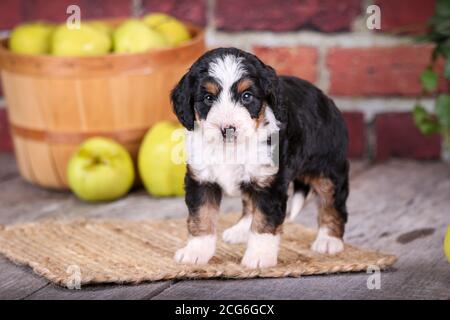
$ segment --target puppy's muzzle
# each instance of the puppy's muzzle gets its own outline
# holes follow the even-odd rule
[[[235,141],[236,137],[236,128],[233,126],[225,126],[227,127],[222,127],[221,130],[222,135],[225,142],[231,142]]]

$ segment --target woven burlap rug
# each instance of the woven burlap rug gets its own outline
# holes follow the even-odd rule
[[[255,270],[249,270],[241,267],[239,263],[244,253],[245,245],[229,245],[219,240],[217,252],[208,265],[202,266],[192,266],[176,264],[173,260],[174,252],[185,244],[187,236],[185,219],[165,220],[130,221],[126,220],[108,220],[44,221],[0,228],[0,252],[15,263],[29,266],[38,274],[55,283],[65,286],[73,279],[73,273],[78,272],[81,284],[96,283],[135,283],[168,279],[207,278],[299,277],[303,275],[364,271],[374,266],[384,269],[392,265],[396,260],[395,256],[357,248],[346,244],[344,252],[333,256],[315,253],[309,249],[316,233],[300,225],[292,223],[286,224],[282,238],[278,265],[272,268]],[[238,219],[237,215],[221,216],[219,229],[220,233]]]

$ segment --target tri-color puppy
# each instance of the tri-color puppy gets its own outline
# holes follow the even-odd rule
[[[276,149],[278,161],[271,163],[209,163],[205,161],[190,161],[185,179],[186,201],[189,210],[188,227],[190,237],[186,246],[175,253],[175,260],[182,263],[205,264],[214,256],[216,244],[216,224],[222,194],[242,194],[243,212],[240,221],[223,233],[223,239],[230,243],[247,243],[247,248],[241,263],[247,268],[270,267],[276,265],[282,225],[285,219],[289,185],[293,182],[294,190],[290,218],[294,218],[302,208],[306,197],[310,191],[317,195],[319,232],[311,248],[317,252],[333,254],[340,252],[344,247],[342,239],[347,218],[346,202],[348,195],[348,181],[349,165],[346,158],[347,142],[347,129],[342,117],[332,100],[309,82],[294,77],[278,76],[274,70],[253,55],[235,48],[220,48],[209,51],[196,61],[174,89],[171,96],[175,114],[191,136],[208,132],[217,139],[207,139],[201,146],[212,154],[228,145],[234,148],[248,139],[257,136],[261,130],[277,131],[279,139]],[[195,144],[188,144],[188,153],[192,159],[201,151]],[[265,144],[270,143],[270,139],[263,139]]]

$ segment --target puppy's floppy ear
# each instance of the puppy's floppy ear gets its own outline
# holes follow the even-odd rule
[[[272,67],[267,65],[260,61],[261,65],[260,71],[260,76],[261,86],[263,90],[269,106],[272,109],[277,120],[284,123],[286,119],[286,113],[283,107],[280,91],[280,86],[278,77],[275,71]]]
[[[269,104],[276,104],[277,102],[278,78],[274,69],[271,67],[261,62],[262,63],[262,67],[260,71],[261,86],[267,99],[269,99]]]
[[[171,99],[173,106],[173,110],[181,124],[188,130],[194,130],[194,122],[195,118],[194,111],[192,95],[193,85],[192,87],[190,72],[187,72],[182,78],[172,91],[171,94]]]

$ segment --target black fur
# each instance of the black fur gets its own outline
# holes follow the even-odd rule
[[[205,119],[210,108],[203,102],[204,92],[201,84],[208,75],[209,63],[218,56],[229,54],[244,58],[243,62],[249,77],[255,83],[251,90],[255,98],[250,106],[246,106],[252,117],[256,117],[264,102],[269,106],[280,123],[279,170],[270,185],[264,188],[248,183],[241,186],[242,190],[250,195],[266,218],[267,223],[275,230],[285,219],[288,186],[293,180],[295,189],[308,193],[310,186],[302,182],[301,177],[325,177],[332,181],[334,186],[334,206],[344,222],[347,218],[346,200],[348,196],[348,176],[349,166],[346,157],[348,140],[346,126],[340,112],[332,101],[324,93],[309,82],[294,77],[278,76],[272,68],[266,65],[253,55],[234,48],[220,48],[208,52],[193,64],[189,71],[174,89],[171,96],[175,113],[182,124],[190,131],[194,128],[195,110],[201,118]],[[195,193],[204,192],[199,185],[192,181],[196,178],[189,176],[189,171],[186,180],[186,201],[189,207],[197,207],[203,198]],[[217,195],[218,191],[211,192]]]
[[[222,192],[220,186],[215,183],[200,183],[194,179],[189,172],[185,177],[185,188],[191,192],[186,192],[186,201],[189,211],[189,215],[194,215],[198,213],[200,206],[207,203],[212,205],[219,206],[221,201],[222,196]]]
[[[296,179],[293,181],[294,193],[301,192],[305,198],[307,197],[310,191],[310,186],[307,184],[298,179]]]

